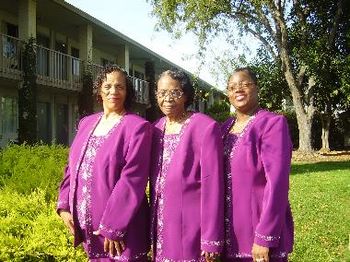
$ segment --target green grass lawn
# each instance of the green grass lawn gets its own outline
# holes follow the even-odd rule
[[[294,251],[290,257],[290,261],[297,262],[320,261],[324,262],[329,261],[350,261],[349,243],[350,225],[350,161],[342,162],[329,162],[311,163],[293,164],[292,169],[292,174],[290,180],[290,199],[295,225],[295,240]]]

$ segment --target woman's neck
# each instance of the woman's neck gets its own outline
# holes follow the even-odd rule
[[[113,111],[105,110],[104,111],[103,118],[106,120],[110,119],[119,118],[125,114],[126,112],[124,108],[121,109]]]
[[[246,121],[257,112],[260,107],[261,106],[257,105],[256,106],[252,108],[249,110],[243,111],[237,110],[236,112],[236,116],[237,122],[244,122]]]
[[[176,123],[181,123],[186,119],[188,114],[187,115],[187,111],[184,111],[180,113],[175,115],[170,115],[166,116],[166,118],[167,122],[171,124]]]

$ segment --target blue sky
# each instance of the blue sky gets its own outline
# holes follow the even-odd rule
[[[206,58],[206,64],[200,68],[200,61],[196,57],[198,47],[194,35],[186,35],[179,40],[173,39],[169,33],[163,31],[157,32],[154,30],[157,20],[156,18],[151,16],[152,6],[145,0],[66,0],[66,1],[131,38],[157,53],[194,74],[199,74],[200,77],[211,84],[223,90],[224,86],[223,81],[217,80],[224,76],[213,75],[210,71],[211,65],[214,64],[210,60],[228,47],[221,41],[212,44],[210,52],[211,56]]]

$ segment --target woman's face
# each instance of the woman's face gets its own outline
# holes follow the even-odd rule
[[[157,86],[157,101],[160,108],[163,113],[164,114],[169,117],[178,117],[183,114],[185,110],[185,106],[186,98],[179,82],[179,81],[172,79],[169,75],[165,75],[159,79]]]
[[[124,105],[127,93],[126,88],[126,80],[125,75],[121,72],[115,71],[110,73],[106,74],[106,78],[103,82],[101,86],[100,93],[102,100],[103,107],[105,112],[120,112],[125,110]]]
[[[227,89],[229,100],[231,104],[235,107],[237,111],[248,114],[258,106],[258,89],[256,84],[253,80],[249,75],[249,74],[243,71],[239,71],[234,73],[230,78],[228,82]]]

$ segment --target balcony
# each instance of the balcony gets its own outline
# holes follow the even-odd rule
[[[133,83],[134,89],[135,90],[136,102],[142,104],[148,104],[150,103],[149,96],[149,83],[146,81],[132,76],[130,77]],[[95,80],[100,71],[102,70],[103,66],[96,64],[92,64],[92,71],[93,79]]]
[[[43,85],[66,89],[66,90],[79,91],[82,85],[82,77],[83,61],[77,58],[54,50],[46,48],[42,46],[37,46],[37,83]]]
[[[21,53],[23,42],[17,38],[1,34],[0,35],[0,48],[1,52],[0,59],[0,77],[8,78],[16,80],[20,80],[22,76],[22,58]]]
[[[43,85],[60,88],[68,90],[79,91],[82,83],[82,61],[77,58],[37,45],[37,83]],[[0,34],[0,46],[2,53],[0,56],[0,76],[6,78],[17,80],[21,80],[23,73],[23,60],[22,51],[24,47],[24,42],[17,38],[2,34]]]
[[[41,85],[64,89],[74,91],[80,91],[82,87],[82,81],[84,62],[78,58],[41,46],[37,45],[37,83]],[[0,34],[0,49],[2,53],[0,56],[0,77],[16,80],[21,80],[23,73],[23,60],[22,51],[24,46],[24,42],[17,38],[2,34]],[[134,86],[136,97],[136,102],[142,104],[149,104],[149,85],[147,81],[135,77],[131,77]],[[97,75],[103,67],[101,65],[93,64],[92,67],[93,79],[95,79]]]

